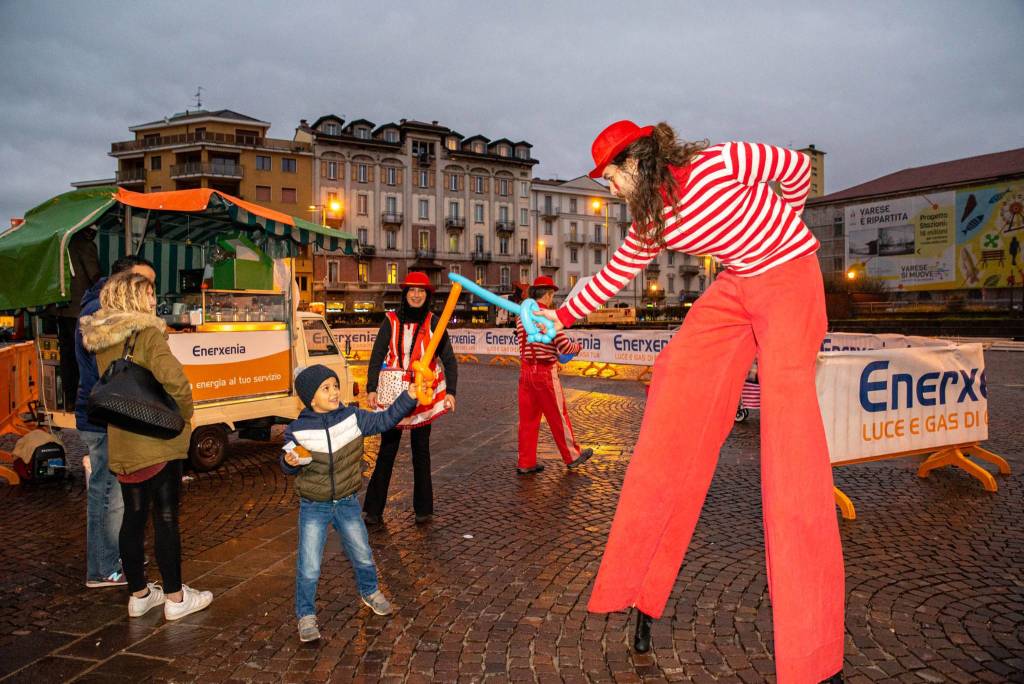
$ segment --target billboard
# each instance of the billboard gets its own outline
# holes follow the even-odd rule
[[[846,268],[857,274],[876,279],[891,288],[910,291],[973,288],[1019,287],[1024,280],[1024,263],[1020,257],[1024,235],[1024,180],[953,191],[932,193],[849,206],[845,208]]]

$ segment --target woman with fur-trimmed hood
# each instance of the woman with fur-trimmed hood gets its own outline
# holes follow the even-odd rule
[[[119,536],[120,555],[131,595],[128,607],[129,617],[137,617],[162,604],[166,620],[175,620],[205,608],[212,600],[211,592],[195,590],[181,583],[181,559],[178,517],[182,461],[187,455],[191,431],[189,421],[194,411],[190,384],[179,361],[173,356],[167,342],[164,321],[155,315],[156,304],[153,283],[144,276],[129,271],[110,276],[100,294],[100,308],[95,314],[81,318],[79,323],[84,347],[95,354],[101,378],[113,361],[123,356],[127,348],[133,347],[132,361],[151,372],[177,404],[187,425],[180,435],[168,440],[141,435],[108,425],[109,468],[117,476],[124,500],[124,514]],[[155,553],[164,587],[146,581],[144,562],[144,534],[151,500],[154,510]]]

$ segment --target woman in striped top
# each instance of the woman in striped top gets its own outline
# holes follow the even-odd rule
[[[588,608],[597,613],[636,607],[639,612],[635,645],[639,651],[650,647],[650,619],[660,617],[675,581],[709,485],[720,448],[730,431],[746,372],[758,357],[762,394],[761,425],[762,499],[769,587],[774,619],[776,667],[779,682],[817,682],[841,672],[843,657],[844,568],[832,491],[831,467],[815,387],[815,361],[826,327],[822,280],[815,253],[819,244],[800,217],[809,188],[810,166],[806,155],[767,145],[734,142],[711,146],[704,143],[680,143],[668,124],[640,128],[627,120],[608,126],[593,143],[594,177],[605,177],[612,193],[626,200],[635,219],[623,244],[587,286],[555,312],[543,312],[560,330],[599,307],[637,275],[664,249],[715,256],[726,268],[690,310],[679,332],[657,358],[641,430],[625,479],[613,524]]]

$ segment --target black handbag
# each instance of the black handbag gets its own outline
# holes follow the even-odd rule
[[[185,427],[185,421],[181,415],[176,402],[149,370],[132,361],[137,332],[125,342],[123,357],[113,361],[93,388],[87,401],[86,411],[89,421],[97,425],[111,425],[130,432],[160,439],[170,439],[179,435]]]

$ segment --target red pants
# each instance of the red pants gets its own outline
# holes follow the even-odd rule
[[[714,472],[719,450],[731,429],[743,382],[756,353],[761,383],[761,456],[762,496],[768,587],[773,610],[776,667],[779,684],[819,682],[841,670],[843,661],[844,615],[844,566],[833,497],[830,461],[815,388],[815,359],[826,329],[823,288],[817,260],[812,254],[748,279],[723,273],[690,310],[681,329],[657,358],[638,442],[629,466],[588,610],[606,613],[634,606],[655,618],[661,615],[679,571]]]
[[[579,457],[581,449],[574,435],[558,374],[558,364],[543,365],[523,361],[519,385],[519,447],[518,468],[533,468],[537,462],[537,443],[541,414],[546,418],[563,460],[567,464]]]

